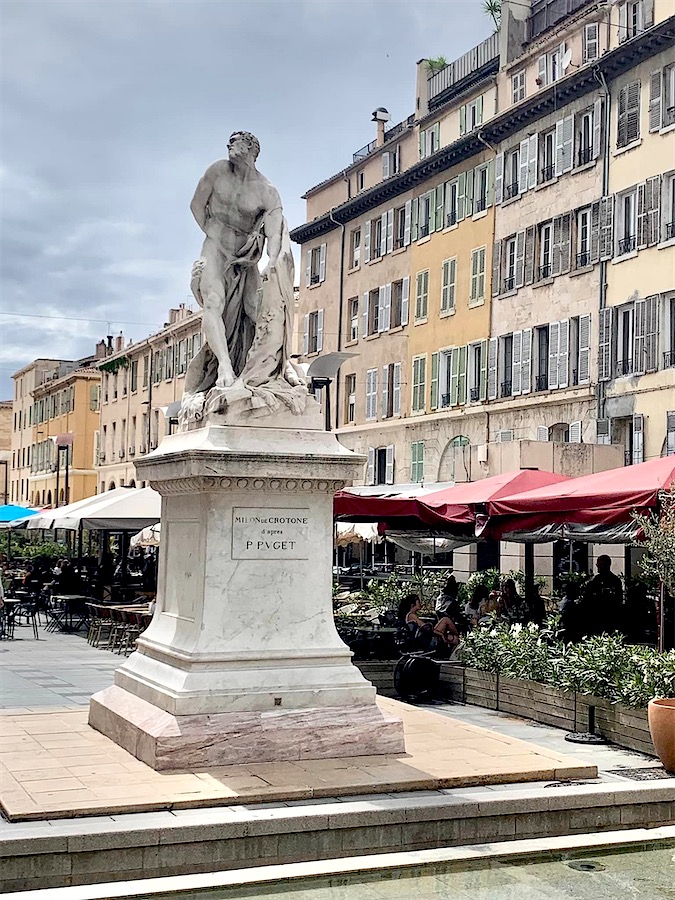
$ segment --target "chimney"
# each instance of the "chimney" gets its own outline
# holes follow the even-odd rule
[[[377,131],[376,146],[379,147],[383,146],[385,134],[385,123],[390,121],[391,117],[388,111],[385,108],[381,107],[375,110],[372,115],[372,121],[376,122],[377,126]]]
[[[124,348],[124,340],[122,332],[115,338],[115,352],[121,352]]]
[[[109,334],[109,335],[106,336],[107,346],[107,354],[110,355],[113,353],[113,336]]]
[[[106,340],[102,340],[96,343],[95,357],[97,360],[106,358],[107,353]]]

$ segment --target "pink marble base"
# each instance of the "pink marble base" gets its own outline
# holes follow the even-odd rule
[[[400,754],[405,751],[402,721],[383,714],[376,705],[262,712],[244,712],[175,716],[115,685],[95,694],[90,701],[89,724],[155,770],[165,770],[308,759]]]

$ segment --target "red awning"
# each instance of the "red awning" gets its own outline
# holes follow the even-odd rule
[[[536,470],[516,470],[473,482],[457,484],[449,488],[415,497],[376,497],[353,494],[348,491],[340,491],[334,497],[334,516],[344,521],[372,521],[389,522],[400,528],[403,524],[409,527],[460,528],[472,531],[475,521],[475,508],[503,495],[568,480],[567,476]]]
[[[566,482],[495,498],[486,503],[493,535],[537,528],[548,524],[563,523],[586,525],[613,525],[629,522],[633,511],[644,513],[657,506],[659,492],[675,484],[675,455],[643,463],[570,479]]]

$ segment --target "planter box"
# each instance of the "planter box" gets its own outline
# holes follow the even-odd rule
[[[398,660],[389,660],[385,661],[373,660],[360,660],[354,662],[365,678],[375,686],[377,693],[383,696],[395,698],[397,695],[394,689],[394,669]]]
[[[482,671],[447,663],[442,665],[440,682],[442,696],[455,702],[462,702],[508,713],[570,731],[583,731],[587,729],[589,706],[595,706],[595,727],[597,732],[616,745],[655,756],[647,721],[647,710],[634,709],[593,696],[569,693],[555,687],[528,680],[504,678]]]

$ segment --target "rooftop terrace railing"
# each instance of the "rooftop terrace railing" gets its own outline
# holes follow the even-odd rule
[[[473,72],[480,69],[492,60],[499,56],[499,36],[497,32],[456,60],[450,63],[438,72],[429,77],[427,84],[429,101],[449,88],[461,81]]]

